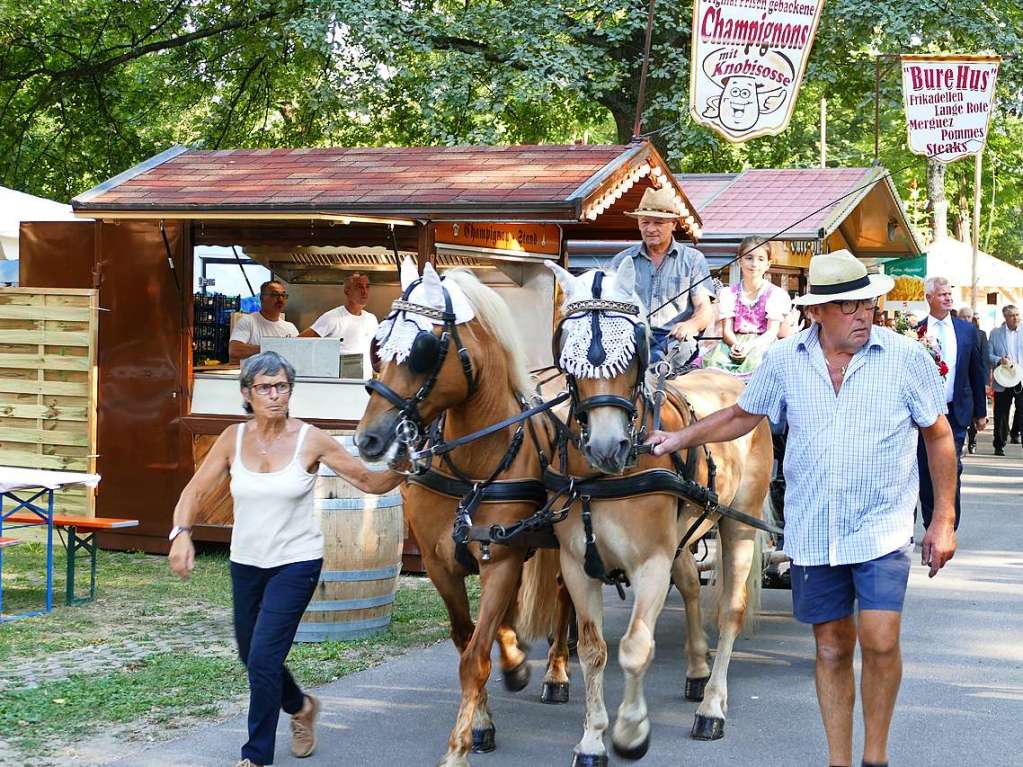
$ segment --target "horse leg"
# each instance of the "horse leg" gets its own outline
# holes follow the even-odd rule
[[[517,635],[514,628],[515,622],[514,610],[516,605],[513,601],[506,616],[497,630],[497,640],[500,656],[500,662],[505,688],[512,692],[519,692],[528,685],[530,674],[526,653],[520,648]]]
[[[468,754],[473,744],[472,731],[476,724],[483,729],[493,725],[488,714],[479,713],[479,709],[487,707],[484,686],[491,672],[491,652],[499,626],[516,594],[522,569],[522,556],[511,555],[481,568],[481,593],[479,614],[475,630],[461,656],[459,668],[462,696],[455,725],[449,737],[448,751],[440,765],[444,767],[469,767]]]
[[[699,701],[703,699],[705,687],[710,675],[710,666],[708,661],[709,647],[703,624],[703,618],[700,602],[700,585],[699,574],[695,558],[688,546],[684,546],[674,561],[672,567],[672,578],[683,598],[685,607],[686,638],[685,651],[687,662],[685,690],[685,700]]]
[[[607,659],[607,646],[603,636],[603,602],[602,583],[586,575],[583,569],[581,555],[577,558],[563,546],[561,552],[562,574],[576,610],[579,636],[578,655],[585,685],[585,719],[582,739],[575,745],[573,767],[605,767],[608,763],[603,737],[608,725],[608,718],[603,695],[603,674]]]
[[[555,631],[548,654],[547,670],[544,678],[541,696],[541,702],[551,704],[560,704],[569,702],[568,647],[569,624],[572,618],[573,606],[568,590],[560,576],[558,582],[558,607]]]
[[[629,626],[619,645],[619,662],[625,674],[624,693],[612,732],[612,744],[617,754],[628,759],[639,759],[647,752],[650,740],[650,724],[643,689],[644,676],[655,652],[654,627],[665,602],[672,562],[668,557],[655,555],[645,560],[630,576],[634,594],[634,603]]]
[[[719,635],[715,660],[703,701],[697,710],[691,736],[699,740],[715,740],[723,737],[727,705],[727,673],[735,639],[741,631],[744,612],[747,606],[747,581],[753,565],[756,531],[730,519],[722,518],[719,523],[719,576],[723,583],[718,610]]]

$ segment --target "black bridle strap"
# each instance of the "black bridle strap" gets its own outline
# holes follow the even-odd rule
[[[716,493],[694,481],[682,479],[675,472],[665,469],[654,469],[622,477],[572,478],[549,469],[544,473],[544,482],[549,491],[562,492],[572,483],[579,495],[587,495],[595,499],[618,499],[640,495],[662,493],[675,495],[704,508],[710,513],[716,513],[752,527],[777,535],[783,533],[782,528],[718,502]]]
[[[512,425],[519,423],[539,414],[550,410],[568,399],[570,395],[565,391],[551,400],[523,411],[520,413],[467,435],[413,452],[411,456],[414,461],[430,456],[439,456],[448,453],[457,448],[494,434]]]

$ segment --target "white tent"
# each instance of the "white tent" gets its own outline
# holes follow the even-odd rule
[[[19,259],[19,226],[22,221],[46,221],[79,220],[73,215],[71,206],[6,188],[0,186],[0,259],[15,260]]]
[[[936,241],[929,246],[927,253],[927,276],[945,276],[954,287],[969,289],[972,283],[972,245],[949,237]],[[1023,288],[1023,270],[984,252],[978,251],[977,284],[979,288],[1004,289]]]

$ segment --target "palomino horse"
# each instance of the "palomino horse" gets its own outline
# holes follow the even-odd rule
[[[644,307],[635,292],[635,271],[630,258],[615,273],[589,272],[577,278],[551,263],[565,298],[554,350],[555,363],[566,373],[573,396],[567,445],[560,453],[568,462],[548,473],[548,489],[565,487],[573,477],[577,500],[567,518],[555,527],[560,546],[562,576],[576,608],[579,632],[578,652],[586,685],[584,733],[575,748],[575,765],[607,765],[603,736],[609,722],[603,699],[603,674],[607,653],[602,631],[602,575],[632,584],[634,603],[628,628],[619,645],[619,661],[625,674],[624,694],[612,732],[614,751],[627,758],[641,758],[649,747],[650,727],[642,680],[654,654],[654,628],[672,578],[683,595],[687,617],[687,699],[701,699],[693,729],[693,738],[714,739],[722,737],[727,705],[727,671],[733,644],[742,627],[747,605],[754,613],[760,601],[759,533],[733,518],[761,519],[772,462],[771,434],[766,422],[742,439],[673,457],[657,457],[636,448],[652,425],[651,382],[645,375],[647,332]],[[678,380],[661,407],[662,429],[673,430],[736,401],[743,387],[734,377],[715,371],[696,371]],[[706,533],[716,522],[718,526],[720,596],[718,610],[719,640],[712,672],[708,666],[708,646],[700,618],[698,573],[688,545]],[[710,486],[731,516],[720,514],[713,500],[697,505],[670,491],[679,476],[689,479],[687,487]]]
[[[559,600],[556,580],[558,556],[554,550],[539,551],[523,569],[526,547],[497,545],[483,549],[466,535],[473,526],[509,525],[530,515],[547,500],[541,477],[541,450],[550,435],[537,433],[547,424],[519,423],[454,449],[426,473],[414,474],[402,489],[405,515],[419,545],[428,575],[444,600],[450,618],[452,639],[460,653],[461,701],[442,766],[468,766],[468,752],[494,749],[494,728],[484,687],[491,670],[491,648],[497,638],[507,688],[521,690],[528,682],[528,667],[514,628],[516,618],[533,630],[526,640],[555,632],[554,617],[567,626],[567,597]],[[367,383],[372,395],[357,430],[356,443],[365,460],[396,459],[410,447],[419,447],[428,426],[443,414],[442,434],[431,435],[431,442],[449,442],[521,413],[530,383],[510,312],[498,296],[468,272],[452,271],[442,281],[429,263],[420,281],[414,264],[408,259],[401,267],[403,294],[377,333],[378,354],[385,363],[378,380]],[[567,651],[562,640],[553,645],[545,685],[546,702],[563,702],[568,696]],[[482,590],[477,621],[472,622],[464,578],[478,569]],[[516,595],[524,577],[520,614],[516,616]]]

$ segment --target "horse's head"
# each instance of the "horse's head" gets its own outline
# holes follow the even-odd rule
[[[458,285],[440,277],[431,265],[427,264],[420,279],[415,263],[407,258],[401,268],[402,297],[393,303],[391,312],[381,324],[374,340],[378,355],[383,364],[379,379],[367,382],[371,397],[356,431],[356,446],[366,460],[395,459],[409,447],[420,443],[428,426],[441,412],[466,400],[473,394],[480,369],[473,371],[472,348],[478,341],[465,325],[475,318],[473,307]]]
[[[554,338],[553,356],[556,365],[566,374],[573,397],[572,413],[581,428],[580,445],[583,453],[593,467],[605,473],[620,474],[627,468],[636,438],[637,409],[649,354],[649,339],[644,306],[635,291],[635,269],[631,259],[625,259],[615,272],[591,271],[577,277],[549,261],[565,297],[561,312],[562,317]]]

